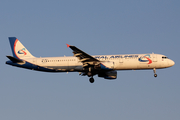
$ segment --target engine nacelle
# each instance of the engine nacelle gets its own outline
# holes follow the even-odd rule
[[[99,72],[98,77],[104,77],[104,79],[116,79],[117,77],[117,71],[107,71],[109,72],[100,73]]]
[[[114,62],[106,61],[108,62],[102,62],[98,65],[94,67],[102,70],[113,70],[114,68]]]

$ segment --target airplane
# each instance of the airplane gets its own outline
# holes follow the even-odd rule
[[[13,55],[14,56],[6,56],[9,60],[10,61],[6,61],[6,64],[14,66],[28,69],[33,70],[47,72],[79,72],[79,75],[83,76],[87,76],[90,77],[89,81],[94,84],[94,80],[93,76],[98,75],[98,77],[101,77],[105,79],[112,80],[117,78],[117,70],[141,70],[150,69],[154,71],[154,77],[157,77],[156,70],[157,69],[167,68],[172,66],[176,63],[175,62],[164,55],[151,53],[152,54],[136,54],[114,55],[95,55],[93,56],[88,54],[76,47],[71,45],[67,44],[67,47],[72,49],[74,56],[54,57],[40,57],[38,58],[33,56],[23,45],[16,37],[9,37],[9,40]]]

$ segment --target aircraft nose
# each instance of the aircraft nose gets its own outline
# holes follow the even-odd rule
[[[172,66],[176,63],[172,60],[170,60],[169,63],[170,66]]]

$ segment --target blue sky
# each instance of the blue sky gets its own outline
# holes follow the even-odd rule
[[[105,120],[115,120],[119,119],[128,120],[180,120],[180,97],[179,64],[180,24],[179,25],[180,17],[180,1],[176,0],[147,0],[149,1],[140,0],[136,1],[132,0],[127,1],[117,0],[93,0],[89,1],[85,0],[68,0],[64,1],[58,0],[33,0],[29,1],[23,0],[2,0],[0,3],[0,23],[1,27],[0,32],[0,38],[2,43],[0,45],[0,68],[0,118],[3,120],[42,120],[57,119],[70,120],[74,119],[83,120],[90,120],[94,119]],[[75,73],[45,73],[23,69],[6,65],[4,61],[7,61],[6,55],[12,55],[8,39],[8,37],[17,37],[35,57],[62,56],[72,56],[72,50],[66,47],[66,43],[76,46],[91,55],[120,54],[155,53],[164,54],[176,62],[175,66],[165,69],[157,70],[158,77],[154,79],[152,70],[136,71],[118,71],[118,79],[110,81],[95,76],[95,84],[90,84],[87,77],[82,77]]]

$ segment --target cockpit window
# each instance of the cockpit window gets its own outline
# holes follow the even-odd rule
[[[161,57],[164,59],[168,59],[169,58],[165,56]]]

